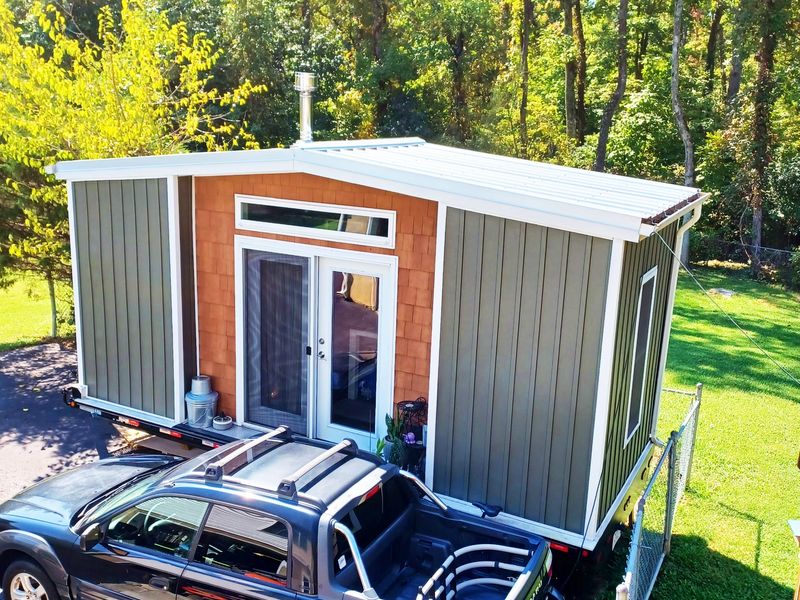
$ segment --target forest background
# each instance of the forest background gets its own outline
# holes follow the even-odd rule
[[[207,0],[86,0],[49,4],[20,0],[0,0],[0,284],[9,284],[24,273],[34,273],[49,283],[54,326],[71,319],[71,310],[56,310],[58,282],[70,283],[66,192],[44,169],[55,161],[207,150],[289,146],[299,135],[293,72],[303,70],[317,73],[314,126],[316,140],[418,135],[430,141],[523,158],[701,187],[711,195],[691,242],[691,259],[747,261],[752,276],[800,288],[800,8],[790,0]]]

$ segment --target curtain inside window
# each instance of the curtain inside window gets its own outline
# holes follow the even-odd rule
[[[289,425],[294,431],[305,433],[307,429],[307,402],[308,358],[306,352],[308,329],[308,260],[304,258],[252,250],[245,250],[246,294],[246,381],[247,421],[269,426]]]

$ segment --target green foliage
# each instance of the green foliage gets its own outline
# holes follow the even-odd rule
[[[32,4],[27,13],[24,30],[6,0],[0,0],[0,112],[0,175],[0,281],[22,271],[37,272],[47,279],[70,280],[66,188],[46,173],[46,166],[60,160],[87,159],[180,152],[195,148],[214,149],[257,147],[255,139],[234,117],[252,94],[264,89],[246,81],[222,91],[213,85],[210,75],[221,54],[202,32],[190,37],[185,23],[172,24],[149,0],[123,1],[117,13],[109,6],[102,6],[96,14],[96,36],[89,37],[55,5]]]

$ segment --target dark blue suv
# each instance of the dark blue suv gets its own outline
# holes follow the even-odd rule
[[[232,443],[188,461],[166,456],[132,456],[100,461],[41,482],[0,506],[0,571],[7,600],[52,600],[73,598],[222,599],[321,599],[435,598],[542,598],[559,595],[549,587],[551,552],[541,537],[448,508],[416,478],[358,449],[350,439],[334,446],[294,436],[283,426],[259,438]]]

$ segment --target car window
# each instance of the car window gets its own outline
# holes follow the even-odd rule
[[[280,585],[286,585],[288,566],[288,529],[285,523],[265,514],[218,505],[213,505],[200,537],[193,561],[232,571],[247,577]]]
[[[394,523],[405,512],[413,498],[405,481],[401,477],[396,476],[375,487],[362,498],[360,503],[347,513],[339,518],[340,522],[348,527],[354,535],[360,551],[364,552],[376,538]],[[334,573],[338,573],[348,564],[352,561],[349,545],[344,537],[337,531],[333,542],[334,546],[332,554],[334,561]]]
[[[155,497],[135,505],[112,518],[106,531],[106,539],[158,551],[181,558],[187,558],[195,535],[198,530],[207,509],[208,503],[184,497]]]

